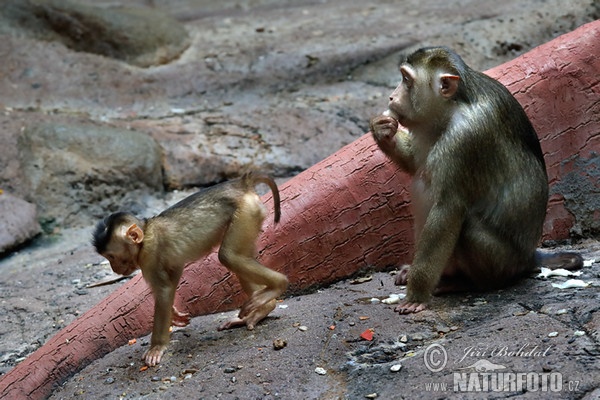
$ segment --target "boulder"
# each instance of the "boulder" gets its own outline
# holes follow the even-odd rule
[[[36,217],[36,206],[24,200],[4,192],[0,191],[0,254],[12,249],[24,243],[41,232],[41,228]]]
[[[125,209],[135,212],[142,210],[143,194],[161,192],[163,187],[162,166],[162,154],[159,146],[153,139],[139,132],[105,127],[89,124],[72,124],[66,125],[47,123],[27,127],[18,139],[18,150],[28,194],[27,199],[38,204],[40,220],[45,229],[52,228],[53,224],[80,226],[92,223],[109,211]]]
[[[45,41],[57,41],[74,50],[102,55],[124,61],[136,66],[143,67],[165,64],[177,58],[189,46],[190,42],[187,32],[181,24],[167,15],[149,8],[114,7],[108,8],[98,7],[65,0],[4,0],[0,11],[0,34],[21,35]]]

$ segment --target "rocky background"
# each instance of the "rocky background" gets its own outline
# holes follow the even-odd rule
[[[485,70],[600,16],[598,1],[591,0],[505,2],[465,0],[449,2],[401,1],[225,1],[193,0],[117,1],[3,0],[0,10],[0,170],[0,219],[7,228],[0,233],[0,252],[6,251],[41,231],[52,233],[64,228],[88,226],[107,213],[125,208],[144,215],[151,200],[173,190],[208,185],[238,175],[246,169],[260,169],[282,178],[294,175],[367,132],[369,118],[386,106],[386,96],[397,82],[396,67],[403,52],[428,44],[446,44],[456,49],[473,68]]]
[[[114,289],[110,287],[87,289],[86,285],[106,278],[111,272],[89,246],[89,231],[97,219],[120,208],[149,216],[197,186],[210,185],[254,168],[264,170],[283,180],[303,170],[367,132],[369,118],[382,110],[397,80],[397,65],[403,53],[430,43],[453,46],[474,69],[487,70],[600,16],[600,5],[596,0],[458,1],[261,0],[247,1],[170,0],[120,1],[1,0],[0,13],[0,235],[0,374],[4,373]]]

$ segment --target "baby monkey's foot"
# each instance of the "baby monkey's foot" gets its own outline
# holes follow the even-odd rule
[[[252,310],[246,310],[243,314],[241,310],[238,316],[222,324],[218,329],[219,331],[233,328],[241,326],[246,326],[248,330],[253,330],[256,324],[266,317],[275,308],[276,304],[276,300],[274,299],[259,307]]]
[[[160,363],[162,357],[167,347],[166,345],[154,345],[144,354],[143,358],[147,366],[151,367],[156,365]]]

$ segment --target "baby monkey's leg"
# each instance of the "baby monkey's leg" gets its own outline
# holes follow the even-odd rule
[[[219,329],[227,329],[243,325],[252,330],[257,323],[268,315],[275,307],[275,299],[287,289],[288,279],[282,274],[272,270],[259,263],[256,259],[256,241],[261,231],[265,213],[264,207],[255,193],[248,193],[243,198],[224,236],[219,252],[219,259],[226,267],[236,274],[244,291],[248,294],[249,298],[242,308],[238,316],[222,325]]]

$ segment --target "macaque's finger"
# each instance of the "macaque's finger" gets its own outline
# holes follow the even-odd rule
[[[371,129],[374,136],[379,140],[392,140],[398,129],[398,121],[391,117],[385,116],[380,116],[373,119],[371,123]]]

